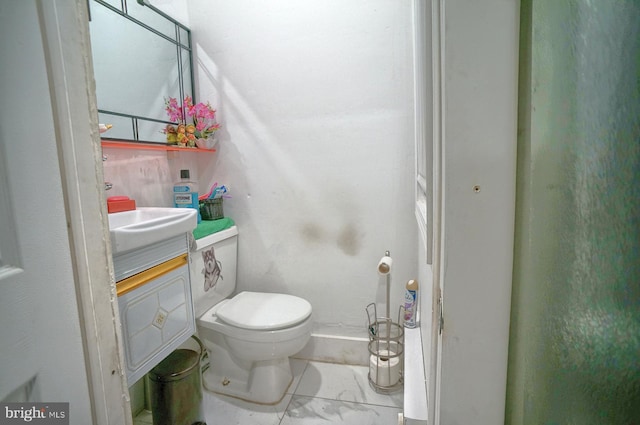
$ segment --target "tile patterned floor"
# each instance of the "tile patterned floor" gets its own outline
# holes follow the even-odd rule
[[[368,383],[368,367],[353,366],[295,360],[291,361],[294,374],[294,380],[282,402],[275,406],[260,406],[207,392],[204,397],[205,415],[208,425],[227,424],[250,425],[312,425],[316,424],[385,425],[397,424],[397,417],[402,408],[402,391],[388,395],[377,394]]]
[[[341,365],[299,360],[293,359],[292,364],[294,380],[283,400],[276,406],[262,406],[205,391],[203,405],[207,425],[314,425],[318,424],[381,425],[394,425],[398,423],[398,414],[402,411],[403,397],[401,391],[386,395],[375,392],[370,386],[368,380],[368,367]],[[142,417],[137,417],[136,424],[145,424]]]

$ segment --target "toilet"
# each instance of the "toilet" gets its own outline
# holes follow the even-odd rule
[[[289,358],[301,350],[309,340],[313,323],[311,304],[306,300],[292,295],[246,291],[235,294],[236,284],[237,248],[238,228],[234,226],[195,241],[195,249],[191,253],[191,286],[196,318],[197,332],[208,352],[209,366],[203,373],[203,386],[210,391],[261,404],[276,404],[283,398],[293,379]]]

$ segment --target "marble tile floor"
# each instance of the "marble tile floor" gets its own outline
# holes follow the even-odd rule
[[[368,367],[334,364],[292,359],[292,367],[294,374],[294,380],[282,401],[275,406],[263,406],[204,391],[203,409],[207,425],[308,425],[325,424],[374,425],[394,425],[398,423],[398,413],[402,412],[403,398],[401,389],[391,394],[380,394],[373,390],[368,381]],[[151,423],[150,413],[146,412],[135,419],[134,425],[146,425]]]

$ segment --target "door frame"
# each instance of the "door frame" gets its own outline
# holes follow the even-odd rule
[[[84,349],[93,423],[101,425],[132,424],[129,394],[125,376],[119,315],[116,295],[104,192],[104,181],[102,169],[102,153],[98,128],[98,117],[90,45],[87,0],[62,1],[36,0],[43,41],[52,105],[54,126],[60,167],[72,262]]]
[[[471,0],[432,0],[433,144],[433,256],[433,301],[428,388],[429,424],[472,423],[480,425],[496,425],[504,422],[510,316],[515,212],[515,184],[518,94],[519,0],[486,0],[482,2]],[[440,329],[441,316],[445,322]]]
[[[432,302],[431,335],[428,378],[427,382],[428,388],[429,424],[440,424],[440,399],[442,356],[442,334],[441,329],[443,313],[443,305],[442,300],[443,276],[442,272],[444,255],[443,238],[445,216],[443,211],[444,205],[444,160],[443,156],[444,148],[444,124],[445,114],[443,102],[444,88],[442,78],[444,71],[444,63],[443,34],[441,30],[443,22],[443,5],[441,0],[431,0],[431,63],[432,85],[432,164],[433,182],[432,213],[433,218],[432,231],[433,236],[432,247],[433,258],[432,267],[433,275],[431,292]]]

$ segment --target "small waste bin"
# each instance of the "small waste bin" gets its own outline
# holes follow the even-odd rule
[[[183,348],[176,349],[149,372],[151,408],[154,425],[182,425],[205,424],[200,421],[200,407],[202,400],[201,373],[200,362],[203,352],[202,344],[197,340],[200,352]]]

